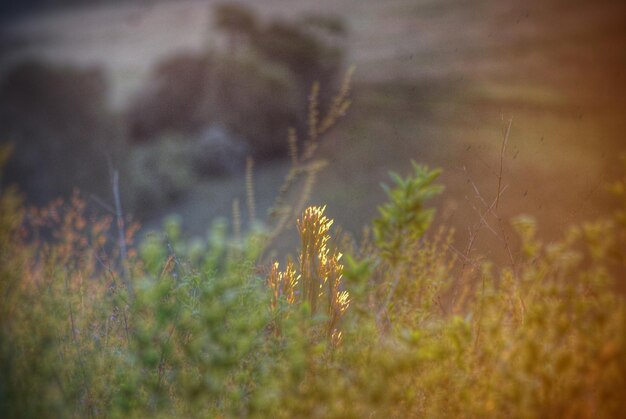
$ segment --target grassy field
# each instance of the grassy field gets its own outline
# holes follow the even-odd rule
[[[472,207],[477,198],[472,181],[486,200],[496,194],[503,130],[509,118],[514,122],[503,160],[503,183],[509,186],[503,198],[505,213],[533,212],[551,235],[568,223],[590,217],[602,209],[602,200],[596,198],[623,148],[624,82],[624,12],[619,2],[566,2],[428,1],[393,0],[384,2],[355,0],[310,2],[265,0],[251,3],[262,15],[288,17],[307,11],[336,13],[345,18],[350,28],[348,61],[355,64],[354,106],[347,120],[333,132],[321,152],[331,164],[316,184],[313,200],[328,203],[339,224],[356,233],[373,216],[375,204],[384,198],[379,186],[389,170],[403,171],[411,159],[443,168],[447,192],[442,200],[453,223],[476,217]],[[110,105],[121,110],[158,59],[178,50],[199,50],[212,40],[209,11],[212,1],[158,2],[147,6],[131,4],[61,11],[19,20],[3,30],[8,41],[28,40],[26,47],[8,48],[1,61],[5,63],[28,55],[84,65],[104,64],[111,83]],[[158,225],[163,214],[178,212],[184,215],[186,232],[202,234],[214,216],[229,216],[231,199],[244,193],[243,178],[230,178],[193,185],[186,196],[172,208],[162,208],[145,224]],[[278,163],[256,167],[259,208],[268,208],[286,170],[285,165]]]

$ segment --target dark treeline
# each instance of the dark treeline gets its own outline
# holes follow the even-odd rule
[[[141,3],[146,4],[159,2],[161,0],[22,0],[18,1],[0,2],[0,22],[4,22],[12,20],[28,14],[40,12],[74,7],[91,6],[99,4],[116,3]]]

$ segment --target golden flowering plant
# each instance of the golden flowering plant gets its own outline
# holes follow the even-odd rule
[[[295,268],[291,260],[287,265],[285,272],[279,270],[279,263],[274,261],[267,278],[267,283],[272,292],[272,297],[270,305],[271,311],[273,312],[277,310],[280,298],[283,297],[287,303],[291,305],[295,302],[295,289],[298,283],[300,276],[295,274]]]
[[[348,308],[350,301],[349,293],[342,289],[342,277],[343,265],[339,262],[342,256],[338,251],[329,249],[330,231],[333,221],[324,215],[325,207],[310,206],[306,209],[297,224],[301,245],[297,268],[292,262],[288,262],[285,271],[280,271],[278,262],[273,263],[267,278],[267,283],[272,292],[270,307],[272,311],[276,311],[281,297],[290,305],[297,303],[307,306],[311,316],[320,315],[328,316],[325,333],[336,343],[341,336],[338,326],[342,316]]]

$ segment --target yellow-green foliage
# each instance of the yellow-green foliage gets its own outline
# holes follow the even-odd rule
[[[438,188],[430,186],[437,175],[417,167],[414,175],[396,181],[400,189],[415,185],[414,193],[390,193],[391,203],[383,207],[376,237],[357,245],[331,237],[331,220],[324,216],[324,208],[308,207],[296,222],[301,241],[296,257],[282,271],[277,262],[264,269],[258,264],[269,235],[260,228],[231,238],[226,221],[216,221],[206,240],[187,242],[180,237],[180,219],[168,219],[163,229],[133,246],[133,227],[126,232],[127,260],[120,260],[113,220],[90,216],[79,196],[36,210],[25,210],[14,190],[3,190],[0,199],[0,409],[1,417],[278,417],[398,417],[553,417],[614,418],[626,416],[626,311],[623,296],[615,292],[616,282],[624,280],[626,238],[623,212],[569,229],[560,241],[545,244],[538,239],[532,217],[518,217],[512,222],[519,234],[524,257],[512,266],[500,267],[484,262],[463,273],[450,250],[452,235],[448,230],[425,231],[433,214],[423,204]],[[124,275],[129,275],[135,292],[126,292]]]

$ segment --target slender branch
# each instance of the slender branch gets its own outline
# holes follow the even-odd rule
[[[499,175],[498,182],[498,190],[496,204],[496,210],[498,209],[499,199],[501,187],[503,168],[503,161],[504,155],[510,132],[512,123],[512,119],[509,119],[504,135],[501,148],[500,159]]]
[[[248,157],[246,163],[246,172],[245,176],[247,205],[248,213],[248,223],[250,227],[255,224],[256,218],[256,214],[254,186],[253,172],[254,166],[254,162],[252,157]]]
[[[117,222],[118,235],[118,239],[120,251],[121,264],[123,279],[125,285],[131,301],[134,299],[134,292],[130,278],[130,274],[127,263],[128,254],[125,236],[125,225],[121,203],[120,193],[119,192],[119,172],[115,169],[112,174],[112,186],[115,204],[115,210]]]

